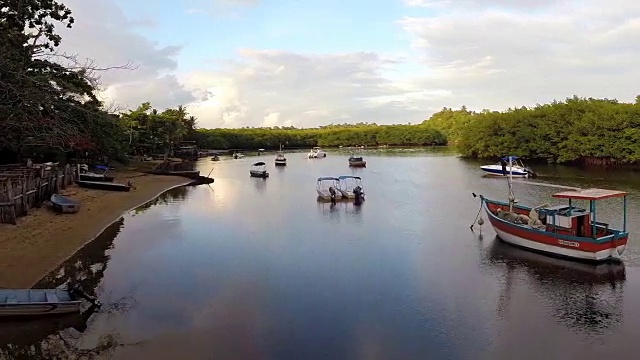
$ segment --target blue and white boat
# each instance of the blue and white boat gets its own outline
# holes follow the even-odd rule
[[[500,159],[502,160],[496,164],[490,165],[484,165],[480,167],[483,171],[491,175],[500,176],[508,176],[511,171],[513,177],[521,177],[525,178],[536,177],[535,172],[528,167],[523,164],[519,157],[515,156],[508,156]]]

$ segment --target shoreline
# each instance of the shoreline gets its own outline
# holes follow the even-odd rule
[[[68,187],[60,192],[81,203],[80,211],[75,214],[58,214],[45,204],[39,209],[31,209],[29,215],[18,219],[18,225],[0,224],[0,288],[31,288],[41,279],[102,233],[106,228],[130,211],[152,200],[170,189],[187,185],[193,181],[182,177],[144,174],[138,171],[115,172],[117,182],[124,183],[128,180],[132,180],[137,189],[126,192],[114,192],[81,188],[75,185]]]

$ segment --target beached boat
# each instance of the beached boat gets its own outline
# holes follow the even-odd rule
[[[98,303],[80,291],[73,289],[69,290],[57,289],[0,289],[0,316],[22,316],[73,313],[80,311],[80,307],[84,298],[94,303]]]
[[[266,164],[263,162],[256,162],[251,166],[250,171],[250,176],[253,177],[268,178],[269,174],[266,169]]]
[[[177,176],[178,176],[195,179],[199,177],[200,175],[200,171],[196,170],[151,170],[153,171],[148,171],[147,173],[156,175]]]
[[[311,151],[308,154],[308,158],[323,158],[327,156],[327,154],[319,147],[313,147]]]
[[[106,173],[109,169],[109,167],[101,165],[95,165],[94,167],[99,170],[103,170],[103,173],[89,172],[88,169],[88,165],[82,165],[80,168],[86,171],[79,174],[79,180],[85,181],[114,182],[115,177],[106,175]]]
[[[555,193],[553,197],[568,200],[568,204],[556,206],[543,205],[535,207],[516,205],[511,182],[511,177],[509,177],[509,202],[504,202],[488,199],[480,195],[481,205],[488,215],[491,224],[500,239],[507,243],[531,250],[574,259],[593,261],[601,261],[613,259],[619,260],[626,247],[629,234],[626,229],[627,209],[627,192],[603,189],[579,189]],[[596,201],[617,197],[623,197],[623,230],[611,229],[609,224],[596,221]],[[589,210],[574,206],[573,200],[589,200]]]
[[[366,167],[366,161],[361,157],[356,157],[355,155],[351,155],[348,160],[349,164],[349,166],[354,167]]]
[[[316,190],[319,198],[323,200],[330,200],[341,199],[342,195],[339,190],[340,182],[339,178],[331,177],[321,177],[317,179]]]
[[[60,194],[53,194],[50,199],[53,209],[61,213],[77,213],[80,208],[80,203]]]
[[[287,162],[287,160],[282,151],[282,147],[280,145],[280,150],[279,150],[275,159],[275,165],[278,166],[286,166]]]
[[[362,179],[357,176],[339,176],[339,186],[338,190],[339,190],[343,198],[354,199],[357,197],[364,198],[364,191],[362,185]]]
[[[79,186],[84,188],[88,188],[101,190],[118,191],[122,191],[126,192],[130,191],[131,186],[123,184],[115,183],[102,182],[88,181],[76,180],[75,183]]]
[[[509,173],[511,173],[512,177],[532,178],[537,176],[535,172],[528,167],[524,165],[519,157],[515,156],[508,156],[500,159],[502,160],[496,164],[490,165],[484,165],[480,167],[483,171],[490,175],[497,176],[508,176]]]

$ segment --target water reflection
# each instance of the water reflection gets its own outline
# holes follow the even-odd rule
[[[503,315],[511,303],[511,294],[515,291],[514,287],[524,287],[535,295],[535,299],[541,299],[549,305],[549,310],[552,317],[572,330],[589,334],[601,333],[618,324],[622,320],[624,285],[626,278],[625,264],[621,263],[589,264],[555,258],[521,249],[502,242],[496,238],[486,251],[484,265],[502,270],[505,280],[498,302],[497,309],[499,315]]]
[[[258,191],[259,192],[263,193],[266,189],[267,183],[267,178],[261,178],[251,177],[251,179],[250,179],[253,183],[255,187]]]
[[[71,314],[46,318],[22,319],[18,320],[8,319],[0,322],[0,358],[30,359],[51,358],[69,358],[71,354],[91,357],[111,351],[117,345],[112,334],[105,334],[101,336],[96,347],[89,349],[79,349],[75,341],[87,328],[88,321],[96,309],[92,308],[85,308],[81,314]],[[108,227],[94,240],[83,247],[74,255],[37,283],[33,288],[52,288],[71,283],[75,283],[88,294],[95,297],[98,286],[102,280],[110,257],[108,253],[113,245],[113,241],[123,226],[124,218],[121,218]]]
[[[141,213],[156,205],[166,205],[171,203],[180,202],[184,200],[187,196],[192,187],[190,186],[180,186],[169,190],[163,193],[156,198],[134,209],[134,213],[137,214]]]

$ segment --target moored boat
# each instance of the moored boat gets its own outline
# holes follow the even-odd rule
[[[339,185],[338,189],[341,194],[343,198],[351,199],[360,198],[364,198],[364,192],[362,184],[362,178],[357,176],[344,175],[338,177],[339,181]]]
[[[510,172],[512,177],[532,178],[537,176],[535,172],[528,167],[524,165],[519,157],[515,156],[508,156],[501,159],[497,164],[480,166],[481,169],[486,173],[490,175],[497,176],[508,176]]]
[[[354,167],[366,167],[366,161],[362,158],[364,157],[357,157],[353,155],[351,155],[348,160],[349,164],[349,166]]]
[[[626,204],[627,192],[603,189],[580,189],[566,191],[554,194],[554,198],[567,199],[569,204],[554,206],[543,205],[535,207],[528,207],[515,204],[515,197],[512,190],[511,177],[509,177],[509,203],[488,199],[480,195],[481,205],[486,212],[490,222],[500,239],[507,243],[543,253],[576,259],[599,262],[612,259],[619,260],[626,247],[629,234],[626,228],[627,208]],[[623,230],[612,229],[609,224],[597,221],[596,214],[596,201],[618,197],[623,197]],[[573,200],[584,200],[589,201],[589,210],[574,206]]]
[[[311,151],[308,154],[308,158],[323,158],[327,156],[327,154],[319,147],[313,147]]]
[[[79,312],[82,301],[81,299],[84,298],[99,306],[99,303],[89,297],[85,294],[78,290],[73,289],[69,290],[57,289],[0,289],[0,316],[25,316],[36,315],[59,314]]]
[[[218,161],[220,160],[218,156],[216,155],[212,157],[211,160],[214,161]]]
[[[115,179],[115,177],[102,174],[98,174],[90,172],[86,172],[79,175],[79,179],[83,181],[88,181],[109,182],[113,182]]]
[[[79,186],[85,188],[98,189],[98,190],[121,191],[126,192],[130,191],[131,186],[123,184],[116,183],[102,182],[88,181],[76,180],[75,183]]]
[[[279,150],[275,159],[275,165],[278,166],[286,166],[287,162],[287,160],[282,151],[282,147],[280,145],[280,150]]]
[[[61,213],[77,213],[80,208],[80,203],[60,194],[53,194],[50,199],[53,209]]]
[[[318,198],[322,200],[334,200],[341,199],[342,195],[339,190],[340,182],[339,178],[331,177],[321,177],[317,179],[316,188],[318,194]]]
[[[256,162],[251,166],[250,171],[250,176],[252,177],[256,177],[265,178],[269,177],[269,174],[266,169],[266,164],[263,162]]]

